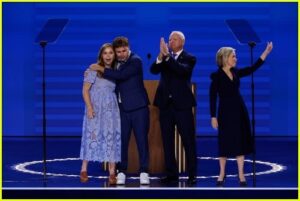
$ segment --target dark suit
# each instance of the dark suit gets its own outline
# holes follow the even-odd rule
[[[193,56],[184,51],[178,56],[177,60],[171,57],[167,60],[165,60],[158,64],[154,62],[151,67],[151,73],[156,74],[160,74],[160,81],[156,93],[154,101],[154,105],[160,108],[160,123],[164,148],[164,153],[166,169],[166,173],[168,177],[178,178],[178,169],[175,157],[174,139],[175,125],[176,125],[182,139],[186,154],[188,174],[191,177],[196,176],[196,152],[195,131],[194,118],[192,112],[192,107],[196,106],[196,102],[191,90],[191,78],[193,69],[196,63],[196,57]]]
[[[117,85],[116,90],[118,96],[120,94],[121,103],[119,103],[121,118],[121,163],[119,167],[120,172],[126,171],[128,163],[128,148],[131,131],[133,129],[135,136],[139,153],[140,172],[148,172],[149,157],[148,142],[149,118],[149,111],[148,107],[149,101],[147,93],[144,87],[143,80],[143,71],[142,62],[140,58],[135,54],[131,53],[128,59],[125,63],[120,66],[118,70],[105,69],[103,76],[107,78],[116,80]]]

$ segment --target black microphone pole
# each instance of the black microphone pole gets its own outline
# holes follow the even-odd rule
[[[252,166],[253,170],[253,187],[256,187],[256,155],[255,138],[255,104],[254,97],[255,99],[254,92],[254,72],[252,72],[251,77],[251,87],[252,111],[252,134],[253,152],[253,162]],[[252,41],[248,43],[248,44],[250,48],[251,58],[251,67],[253,64],[253,49],[256,45],[256,43]]]
[[[47,158],[46,149],[46,92],[45,75],[45,48],[47,44],[47,41],[40,41],[40,45],[42,48],[43,55],[42,56],[42,93],[43,111],[43,172],[44,180],[48,179],[46,177],[47,168],[46,165],[46,156]]]
[[[64,18],[60,18],[56,19],[55,18],[51,19],[48,19],[43,27],[37,36],[35,40],[35,43],[37,43],[41,46],[42,50],[42,108],[42,115],[43,137],[43,171],[44,181],[46,181],[47,173],[47,166],[46,168],[47,157],[46,140],[47,136],[46,115],[46,78],[45,80],[46,75],[45,58],[46,60],[45,52],[47,44],[55,43],[56,42],[58,37],[60,36],[69,20],[70,19]],[[46,184],[46,182],[43,183]]]

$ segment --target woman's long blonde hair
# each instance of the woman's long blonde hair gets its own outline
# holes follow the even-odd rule
[[[102,56],[103,53],[106,48],[111,48],[113,51],[114,53],[114,49],[111,43],[106,43],[102,45],[98,53],[97,62],[99,65],[104,66],[104,62]],[[112,63],[111,68],[114,69],[115,67],[115,57],[114,60]]]

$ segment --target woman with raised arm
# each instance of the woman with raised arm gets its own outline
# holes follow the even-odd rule
[[[219,49],[216,55],[216,62],[218,67],[217,71],[211,74],[210,97],[210,104],[211,124],[214,129],[218,129],[219,162],[220,167],[220,171],[217,183],[219,187],[223,186],[226,176],[225,169],[227,157],[235,157],[237,161],[239,182],[240,186],[243,187],[247,186],[246,180],[244,174],[244,156],[253,152],[253,141],[251,137],[251,130],[249,117],[247,109],[239,90],[240,84],[240,78],[250,75],[258,69],[264,62],[266,58],[273,48],[272,42],[268,42],[266,48],[257,61],[252,66],[240,69],[236,68],[237,59],[235,49],[228,47],[223,47]],[[218,99],[218,112],[217,109],[217,97]]]

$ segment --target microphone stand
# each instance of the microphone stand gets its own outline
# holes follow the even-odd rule
[[[251,78],[251,91],[252,109],[252,134],[253,152],[253,162],[252,166],[253,174],[253,187],[256,187],[256,156],[255,139],[255,103],[254,98],[255,100],[254,89],[254,74],[252,71]],[[249,47],[250,47],[250,51],[251,57],[250,56],[251,62],[251,67],[253,64],[253,49],[256,45],[256,43],[252,41],[248,43]]]
[[[46,92],[45,75],[45,48],[47,44],[47,41],[40,41],[40,45],[42,48],[42,53],[43,51],[42,58],[42,88],[43,92],[42,96],[43,108],[43,172],[44,180],[48,179],[47,178],[46,171],[47,173],[46,160],[47,155],[46,152]]]

